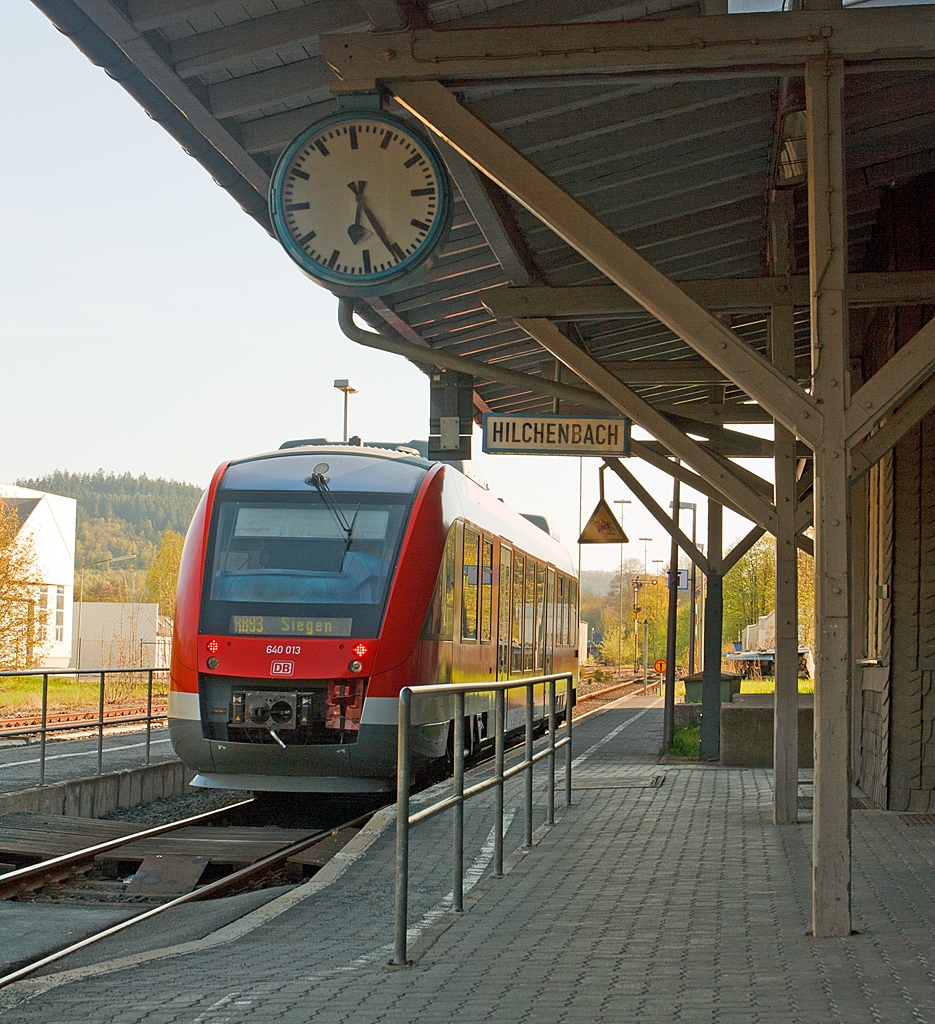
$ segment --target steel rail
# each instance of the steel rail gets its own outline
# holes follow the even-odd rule
[[[315,834],[265,857],[222,878],[116,924],[16,970],[0,978],[0,989],[23,979],[36,971],[77,951],[145,920],[150,919],[176,906],[216,896],[228,889],[233,888],[255,876],[267,872],[270,868],[344,830],[365,823],[376,812],[370,811],[330,830],[322,830]]]
[[[167,716],[168,705],[155,705],[151,712],[145,707],[117,709],[105,709],[104,718],[106,723],[145,720],[150,716],[156,719]],[[97,725],[96,712],[66,712],[47,716],[47,727],[50,732],[57,727],[79,728],[87,724]],[[42,725],[42,715],[10,717],[0,720],[0,736],[7,736],[19,732],[36,732]]]

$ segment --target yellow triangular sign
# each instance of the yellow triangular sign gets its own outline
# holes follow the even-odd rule
[[[603,498],[601,498],[594,511],[589,518],[578,540],[578,544],[597,543],[628,543],[628,539],[619,522]]]

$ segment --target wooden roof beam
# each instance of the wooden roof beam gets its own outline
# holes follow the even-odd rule
[[[609,278],[628,293],[711,364],[722,370],[734,383],[813,448],[821,436],[822,411],[813,398],[655,268],[466,108],[439,82],[406,82],[394,85],[397,100],[438,135],[442,137]],[[538,318],[518,321],[521,326],[532,325],[535,337],[550,336],[551,321]],[[608,373],[616,388],[624,386]]]
[[[795,68],[798,73],[807,58],[866,60],[935,57],[935,10],[929,5],[875,9],[800,11],[672,18],[658,20],[563,24],[559,34],[553,25],[377,34],[373,36],[339,34],[322,41],[322,51],[343,80],[489,80],[528,75],[562,75],[635,69],[708,71],[718,74],[731,69]]]
[[[280,48],[316,43],[320,35],[340,30],[361,32],[368,27],[368,19],[360,5],[354,0],[328,0],[328,2],[293,8],[281,13],[273,14],[185,37],[170,43],[171,58],[178,75],[184,78],[223,68],[229,63],[273,52]]]
[[[512,319],[518,317],[545,317],[562,320],[604,319],[624,314],[645,313],[644,308],[633,298],[615,285],[593,285],[573,287],[508,287],[489,292],[484,299],[485,307],[498,319]],[[684,292],[707,309],[732,312],[765,311],[776,304],[809,305],[809,281],[807,273],[790,277],[718,278],[677,282]],[[929,271],[902,272],[850,274],[848,280],[849,304],[851,308],[935,304],[935,276]]]

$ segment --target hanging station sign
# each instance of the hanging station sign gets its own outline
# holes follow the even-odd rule
[[[626,457],[630,455],[631,421],[627,418],[587,416],[539,415],[513,415],[485,413],[483,417],[483,452],[490,454],[504,454]]]

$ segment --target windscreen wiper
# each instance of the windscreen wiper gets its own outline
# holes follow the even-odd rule
[[[327,477],[322,473],[316,471],[305,480],[307,484],[315,487],[339,528],[345,536],[345,553],[348,551],[353,540],[353,532],[357,517],[360,510],[360,504],[355,511],[353,519],[349,522],[341,509],[339,508],[333,493],[330,488]]]

